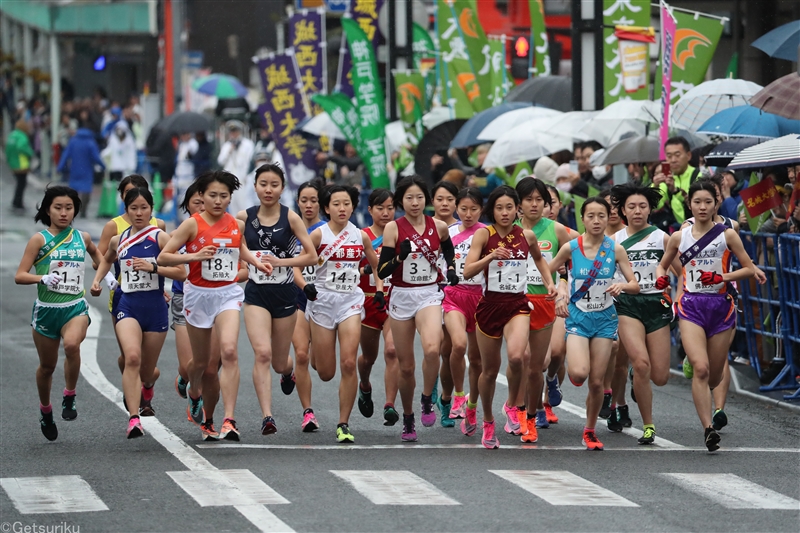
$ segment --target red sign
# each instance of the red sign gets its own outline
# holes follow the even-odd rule
[[[771,178],[767,177],[756,184],[741,190],[740,195],[751,218],[754,218],[773,208],[780,206],[782,203],[782,198],[775,186]]]
[[[789,212],[790,216],[794,211],[798,204],[800,204],[800,177],[797,177],[794,185],[792,194],[790,199]]]

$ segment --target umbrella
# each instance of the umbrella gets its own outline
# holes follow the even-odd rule
[[[572,79],[565,76],[544,76],[529,79],[510,90],[505,99],[506,102],[525,102],[565,112],[572,110]]]
[[[459,148],[477,145],[483,143],[478,138],[478,134],[494,119],[516,109],[532,107],[530,103],[522,102],[506,102],[493,107],[476,114],[466,122],[451,143],[451,148]]]
[[[332,139],[346,140],[346,138],[337,125],[333,121],[327,112],[323,112],[305,121],[300,127],[300,130],[304,132],[309,133],[318,137],[322,136],[326,136]]]
[[[431,158],[436,152],[440,152],[449,148],[451,141],[467,121],[464,119],[454,119],[440,124],[426,133],[419,142],[415,157],[415,170],[417,174],[424,177],[430,181],[431,167]]]
[[[187,133],[194,133],[213,129],[212,121],[206,115],[189,111],[174,113],[164,118],[160,123],[160,128],[170,133],[178,134]]]
[[[800,120],[800,87],[800,76],[797,72],[793,72],[774,81],[760,91],[750,99],[750,105],[757,107],[763,111],[776,114],[789,119]]]
[[[793,133],[800,133],[800,121],[794,121],[769,113],[765,113],[753,106],[743,105],[721,111],[713,116],[698,128],[697,133],[715,135],[725,135],[731,137],[757,137],[774,138]]]
[[[555,116],[546,118],[540,121],[542,131],[558,135],[570,137],[577,141],[585,141],[590,139],[589,135],[581,131],[588,122],[599,114],[599,111],[572,111]]]
[[[791,134],[746,148],[736,155],[728,166],[728,169],[755,168],[774,166],[785,166],[800,163],[800,135],[795,134]]]
[[[243,97],[247,95],[248,91],[246,87],[236,78],[232,76],[224,74],[211,74],[211,75],[199,78],[192,83],[192,88],[201,93],[225,99],[230,98]]]
[[[752,46],[763,51],[770,57],[782,59],[790,61],[797,61],[798,57],[798,46],[800,46],[800,19],[780,26],[760,37],[752,43]]]
[[[489,151],[483,163],[483,168],[493,168],[504,167],[522,162],[539,158],[563,150],[573,150],[573,139],[567,136],[555,135],[532,128],[529,122],[518,125],[508,131],[495,141]]]
[[[726,167],[738,153],[745,149],[765,141],[764,139],[749,137],[728,140],[721,143],[712,149],[704,158],[707,164],[711,166],[722,167]]]
[[[659,123],[660,109],[660,103],[651,101],[622,100],[612,103],[593,118],[580,131],[603,145],[608,146],[622,139],[623,135],[630,134],[645,135],[648,130],[647,123]]]
[[[749,99],[763,88],[759,85],[745,80],[723,78],[702,83],[686,92],[673,106],[670,117],[674,125],[693,131],[712,116],[724,109],[747,104]]]
[[[448,106],[433,107],[430,112],[426,113],[422,118],[423,125],[426,129],[431,130],[443,123],[452,120],[455,116],[454,112]]]
[[[659,140],[651,136],[635,136],[626,138],[615,143],[608,147],[595,163],[596,166],[605,165],[613,165],[633,163],[647,163],[659,160]]]
[[[478,138],[482,140],[492,141],[496,140],[505,133],[518,125],[532,120],[563,115],[561,111],[540,107],[528,107],[508,112],[494,119],[478,134]]]

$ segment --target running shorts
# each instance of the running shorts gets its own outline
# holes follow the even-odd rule
[[[318,290],[317,299],[308,303],[306,312],[309,319],[325,329],[334,330],[338,324],[355,315],[361,316],[365,298],[363,292],[359,287],[353,293],[345,293],[327,290]]]
[[[615,305],[618,315],[634,318],[640,321],[644,326],[647,335],[664,327],[669,327],[673,318],[671,300],[662,294],[647,294],[631,295],[622,293],[617,297]]]
[[[121,289],[114,290],[116,291],[111,291],[110,295],[109,304],[109,310],[112,316],[112,317],[116,317],[117,311],[117,307],[123,293]]]
[[[548,300],[547,295],[541,294],[527,294],[527,299],[533,306],[530,316],[530,331],[540,331],[551,327],[555,320],[555,300]]]
[[[244,304],[261,307],[267,310],[274,319],[289,317],[297,311],[297,287],[293,284],[269,285],[260,285],[249,281],[244,288]]]
[[[476,285],[466,286],[455,285],[444,287],[444,298],[442,304],[444,313],[457,312],[463,315],[466,320],[466,332],[469,333],[476,331],[476,326],[475,313],[482,296],[482,291],[481,287]]]
[[[88,305],[85,299],[81,298],[78,300],[69,302],[65,305],[51,304],[46,304],[36,301],[33,305],[31,326],[37,333],[48,338],[57,339],[61,338],[61,331],[66,324],[74,318],[81,316],[88,316]]]
[[[175,331],[175,326],[186,326],[186,321],[184,313],[184,297],[183,293],[174,293],[170,303],[172,319],[171,329]]]
[[[677,308],[679,318],[693,323],[703,328],[708,338],[734,327],[736,318],[736,310],[734,298],[729,294],[701,294],[684,292],[678,302]]]
[[[414,318],[419,311],[427,307],[436,306],[441,306],[443,295],[437,284],[418,287],[403,287],[393,286],[391,293],[391,302],[389,306],[389,317],[395,320],[409,320]]]
[[[491,338],[498,339],[502,337],[504,328],[510,320],[519,315],[529,316],[531,312],[528,300],[524,294],[508,293],[501,296],[492,296],[489,301],[484,295],[477,306],[475,316],[478,330],[486,336]]]
[[[579,310],[571,301],[568,305],[569,316],[565,319],[566,335],[575,335],[589,339],[596,338],[604,338],[613,340],[617,340],[618,336],[618,318],[616,310],[613,305],[605,310],[590,312],[586,312]]]
[[[186,281],[184,288],[184,313],[187,324],[203,329],[209,329],[213,326],[215,319],[220,313],[231,310],[240,311],[244,297],[244,292],[240,286],[236,284],[215,288],[198,287]]]
[[[362,326],[381,331],[388,317],[388,311],[385,309],[381,311],[377,307],[373,296],[365,296],[364,304],[361,315],[362,319]],[[386,300],[388,308],[389,298],[387,296]]]
[[[123,293],[117,306],[117,313],[115,316],[117,323],[122,320],[131,318],[136,320],[140,325],[142,332],[166,332],[169,327],[169,311],[161,291],[156,291],[151,295],[134,297]]]

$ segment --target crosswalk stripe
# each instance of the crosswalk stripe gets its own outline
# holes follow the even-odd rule
[[[452,499],[430,483],[409,471],[373,470],[347,470],[343,471],[331,470],[331,473],[346,481],[365,497],[377,505],[461,505],[456,501]]]
[[[600,506],[623,507],[640,507],[635,503],[630,501],[623,497],[618,495],[568,471],[536,471],[514,470],[488,470],[492,473],[510,482],[553,505],[564,506]]]
[[[800,510],[800,501],[794,499],[730,473],[663,473],[662,476],[685,489],[703,497],[707,498],[729,509],[755,509]]]
[[[0,478],[0,485],[6,492],[20,514],[42,514],[105,511],[109,510],[105,503],[99,498],[89,484],[78,475],[12,478]]]
[[[172,471],[167,473],[174,481],[202,507],[217,506],[286,504],[291,503],[275,491],[247,469],[215,470]]]

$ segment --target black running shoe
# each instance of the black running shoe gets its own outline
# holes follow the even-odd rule
[[[77,418],[76,401],[76,395],[71,395],[69,396],[63,396],[62,407],[62,412],[61,416],[63,420],[73,420]]]
[[[280,381],[280,385],[282,392],[286,395],[290,395],[294,391],[296,382],[294,371],[293,370],[290,374],[286,375],[282,375]]]
[[[607,424],[609,431],[616,432],[622,432],[623,428],[623,424],[620,421],[618,415],[619,415],[618,410],[613,410],[611,415],[607,419]]]
[[[714,430],[718,431],[727,425],[728,421],[725,412],[721,409],[717,409],[714,414],[712,420],[712,426]]]
[[[52,411],[49,413],[42,413],[40,410],[40,415],[39,419],[42,433],[49,441],[55,441],[58,436],[58,431],[55,423],[53,417]]]
[[[598,416],[603,419],[608,419],[614,411],[611,409],[612,397],[612,393],[604,393],[603,401],[601,409]]]
[[[372,417],[374,413],[374,405],[372,400],[371,395],[372,390],[365,391],[359,384],[358,393],[358,398],[357,402],[360,413],[366,418]]]
[[[261,435],[268,435],[273,434],[277,432],[277,427],[274,418],[271,416],[267,416],[262,419]]]
[[[711,427],[706,428],[704,433],[705,439],[705,444],[709,452],[715,451],[719,449],[720,435]]]
[[[384,407],[384,411],[383,413],[385,426],[393,426],[399,421],[400,417],[398,413],[393,405],[387,403]]]
[[[632,421],[629,415],[629,409],[627,405],[617,406],[617,411],[616,416],[617,420],[621,423],[623,427],[628,428],[632,427]]]

